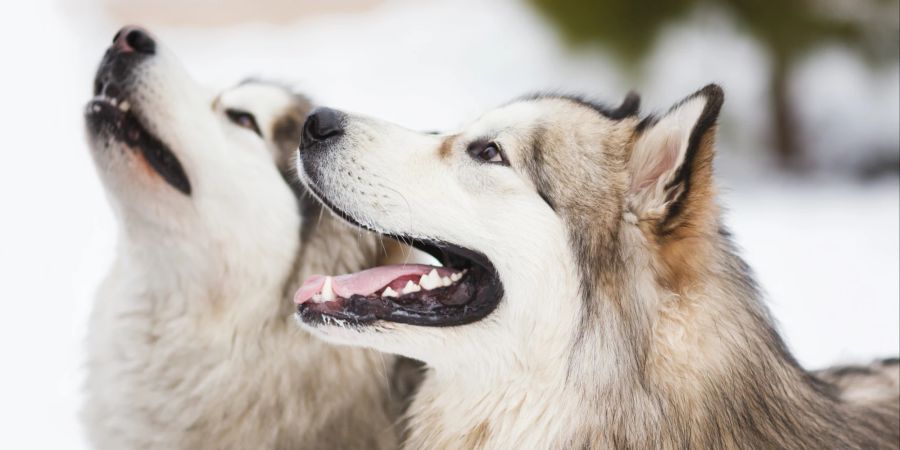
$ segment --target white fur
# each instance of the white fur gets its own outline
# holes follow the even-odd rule
[[[501,144],[522,135],[502,126],[511,122],[523,127],[534,126],[541,117],[528,104],[514,104],[488,115],[472,125],[446,159],[437,155],[441,137],[418,134],[375,119],[353,116],[347,125],[347,146],[331,149],[325,183],[319,185],[337,206],[380,232],[443,240],[481,251],[495,264],[506,293],[496,310],[483,320],[464,326],[432,328],[382,322],[371,328],[352,328],[329,325],[307,327],[311,332],[331,342],[360,345],[425,361],[431,368],[410,409],[410,436],[405,448],[472,448],[465,435],[485,417],[491,417],[491,439],[479,448],[502,448],[516,441],[516,448],[552,448],[550,443],[567,434],[574,421],[564,418],[555,404],[579,401],[573,392],[565,388],[567,360],[573,339],[571,324],[579,321],[578,278],[572,253],[565,239],[535,239],[539,236],[566,236],[565,225],[535,193],[530,180],[507,167],[478,163],[466,154],[464,143],[488,134]],[[352,194],[352,190],[371,192],[371,196]],[[537,385],[549,387],[539,393],[532,388]],[[301,166],[297,168],[302,178],[309,182]]]
[[[189,198],[168,185],[125,145],[99,137],[92,142],[97,167],[121,225],[116,260],[98,293],[89,327],[87,395],[83,416],[92,444],[103,449],[392,448],[395,441],[390,420],[383,411],[387,361],[372,352],[337,348],[312,338],[292,325],[291,284],[295,278],[337,270],[358,270],[375,261],[357,247],[356,231],[342,235],[325,222],[305,248],[300,249],[300,221],[295,198],[274,165],[272,143],[229,122],[222,110],[235,105],[256,113],[261,125],[270,121],[287,103],[271,90],[241,86],[218,97],[196,85],[160,45],[156,55],[142,64],[129,93],[131,109],[148,129],[169,145],[181,162],[192,184]],[[305,255],[298,268],[293,263],[301,250]]]

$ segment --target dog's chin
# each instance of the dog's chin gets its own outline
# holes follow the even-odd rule
[[[191,195],[191,185],[188,177],[181,163],[172,150],[163,142],[147,130],[125,100],[119,100],[102,96],[97,96],[90,101],[86,107],[85,114],[89,133],[95,143],[101,140],[115,142],[135,152],[136,156],[141,158],[169,185],[185,195]]]
[[[108,148],[112,144],[132,151],[134,156],[141,159],[160,177],[173,188],[188,197],[191,193],[191,183],[180,161],[170,147],[157,136],[150,132],[146,126],[147,115],[136,100],[141,98],[139,90],[142,73],[139,69],[143,66],[148,57],[131,52],[125,53],[112,48],[104,55],[94,80],[93,97],[88,103],[84,111],[88,134],[92,142],[97,158],[108,158],[112,156],[102,154],[102,148]]]
[[[432,256],[440,262],[441,266],[407,265],[375,267],[353,274],[326,277],[322,276],[314,277],[305,283],[294,299],[298,303],[297,316],[308,328],[332,325],[359,327],[370,326],[380,321],[434,327],[463,325],[479,321],[489,316],[502,299],[504,290],[495,266],[482,252],[437,239],[428,240],[399,235],[380,233],[384,236],[406,243]],[[362,225],[349,214],[335,207],[308,176],[303,176],[304,182],[312,193],[334,213],[353,226],[379,233]]]

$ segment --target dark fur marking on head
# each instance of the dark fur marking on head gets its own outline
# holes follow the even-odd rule
[[[531,137],[531,144],[528,149],[529,151],[527,155],[523,155],[523,159],[526,171],[530,174],[537,193],[554,212],[558,213],[557,207],[548,193],[551,189],[551,185],[544,173],[543,168],[543,135],[544,131],[541,127],[537,127],[534,131]]]
[[[277,159],[277,163],[280,169],[289,163],[288,159],[297,149],[299,145],[301,131],[305,114],[285,114],[274,122],[272,129],[272,136],[274,141],[279,148],[280,153]]]
[[[546,193],[539,189],[537,192],[538,194],[547,204],[554,212],[558,212],[554,204]]]
[[[302,219],[301,242],[305,242],[315,228],[316,218],[322,213],[322,205],[308,193],[296,175],[296,157],[302,131],[303,124],[312,107],[311,101],[304,95],[297,93],[291,93],[291,105],[271,126],[272,139],[278,148],[276,159],[277,168],[295,196],[299,213]],[[241,84],[255,83],[266,84],[281,87],[290,92],[286,85],[264,81],[257,79],[246,79]]]
[[[452,151],[453,145],[458,135],[447,136],[442,142],[438,150],[438,154],[440,158],[445,159],[451,155]]]
[[[650,114],[644,118],[639,122],[635,128],[636,135],[641,135],[645,130],[659,122],[660,117],[654,114]]]

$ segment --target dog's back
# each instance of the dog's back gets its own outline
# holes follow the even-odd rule
[[[895,411],[900,416],[900,358],[890,358],[876,361],[868,365],[850,365],[833,367],[816,372],[817,377],[835,387],[840,398],[847,402],[865,405],[882,405]]]

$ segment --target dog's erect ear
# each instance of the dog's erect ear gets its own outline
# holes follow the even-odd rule
[[[629,160],[628,168],[631,178],[627,201],[629,209],[638,219],[657,218],[662,225],[682,213],[689,202],[692,188],[707,199],[711,190],[714,129],[724,97],[722,89],[718,86],[711,84],[678,103],[661,117],[648,117],[637,126],[636,132],[637,136]]]
[[[639,112],[641,100],[639,94],[634,91],[629,91],[626,96],[620,104],[620,105],[608,113],[609,117],[614,120],[620,120],[629,117],[636,116]]]

